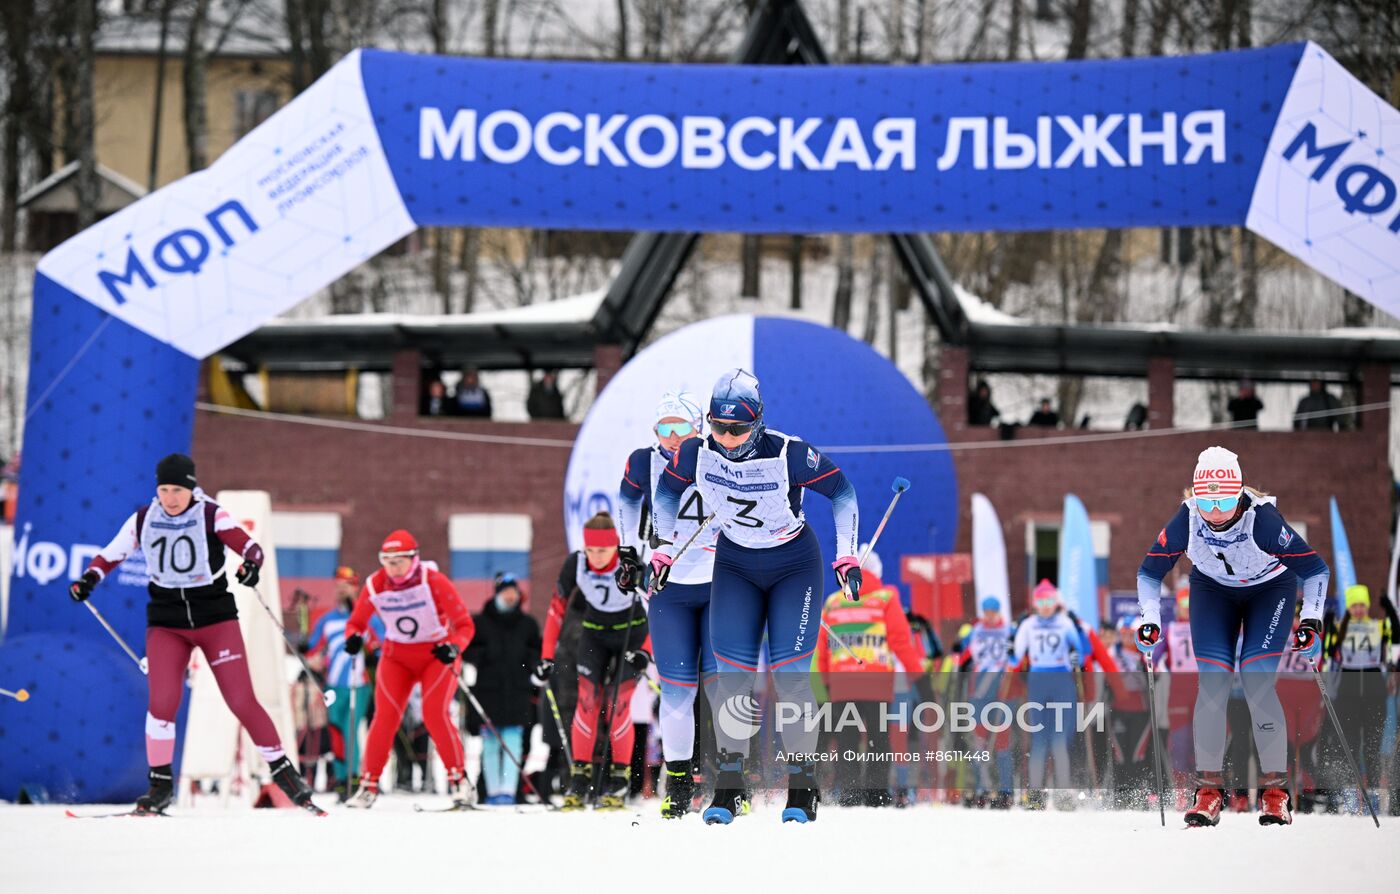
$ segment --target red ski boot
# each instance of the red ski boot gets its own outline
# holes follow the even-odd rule
[[[1286,786],[1286,779],[1282,774],[1259,779],[1260,794],[1259,799],[1259,824],[1264,825],[1287,825],[1292,823],[1291,802]]]
[[[1223,778],[1220,773],[1203,773],[1198,774],[1193,806],[1185,813],[1185,821],[1188,826],[1203,827],[1212,827],[1218,824],[1221,811],[1224,805]]]

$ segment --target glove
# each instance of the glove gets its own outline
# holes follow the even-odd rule
[[[1151,655],[1160,638],[1160,626],[1152,623],[1144,623],[1139,625],[1135,633],[1134,641],[1138,650],[1145,655]]]
[[[847,591],[848,596],[854,601],[860,601],[860,589],[863,582],[863,576],[859,561],[855,556],[845,556],[836,560],[832,565],[836,573],[838,584]]]
[[[554,660],[550,659],[542,659],[536,666],[531,677],[531,682],[534,686],[539,687],[545,686],[552,675],[555,664]]]
[[[650,559],[650,567],[653,585],[653,592],[658,593],[663,589],[668,581],[674,559],[667,553],[663,547],[652,552]]]
[[[1321,621],[1314,619],[1305,619],[1300,622],[1299,628],[1294,632],[1292,650],[1313,664],[1317,664],[1321,655],[1322,645],[1322,628]]]
[[[623,660],[639,673],[645,671],[652,659],[650,655],[647,651],[641,649],[624,651]]]
[[[448,642],[443,642],[435,645],[431,651],[432,654],[437,660],[446,665],[452,664],[461,652],[455,644]]]
[[[619,588],[625,593],[631,594],[637,590],[642,579],[643,567],[636,549],[629,546],[623,546],[618,549],[618,567],[615,573],[615,580]]]
[[[242,563],[236,574],[236,578],[239,583],[250,588],[256,586],[259,581],[259,566],[249,558]]]
[[[80,603],[86,601],[89,597],[101,578],[97,571],[88,568],[77,581],[70,585],[69,594],[74,601]]]
[[[354,656],[362,651],[364,644],[363,636],[357,634],[353,634],[346,637],[343,648],[346,654]]]

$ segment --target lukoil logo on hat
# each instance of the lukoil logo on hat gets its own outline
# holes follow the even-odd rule
[[[1239,494],[1243,488],[1242,475],[1237,455],[1223,447],[1213,446],[1201,452],[1193,475],[1192,492],[1194,496],[1233,496]]]

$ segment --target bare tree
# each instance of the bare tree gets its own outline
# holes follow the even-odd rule
[[[3,119],[0,123],[0,150],[3,154],[3,171],[0,175],[0,251],[8,253],[15,251],[20,241],[18,237],[18,198],[20,193],[21,137],[33,100],[33,86],[29,58],[32,37],[31,24],[34,14],[34,0],[15,0],[0,5],[0,24],[5,36],[5,60],[9,75],[8,92]]]
[[[183,63],[183,92],[184,126],[188,169],[193,172],[206,168],[208,161],[207,71],[208,59],[205,34],[210,0],[194,0],[187,29]]]
[[[75,0],[74,20],[77,55],[73,62],[76,90],[72,96],[76,106],[71,120],[75,128],[74,137],[78,167],[76,182],[78,229],[84,229],[96,222],[100,197],[100,182],[98,177],[95,148],[94,74],[95,52],[94,42],[97,25],[96,0]]]

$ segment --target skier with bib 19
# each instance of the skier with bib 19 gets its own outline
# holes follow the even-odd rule
[[[219,505],[197,488],[194,461],[184,454],[170,454],[156,466],[157,496],[130,516],[114,539],[94,558],[81,577],[70,586],[70,597],[81,603],[124,560],[137,551],[143,552],[149,577],[146,639],[149,697],[146,736],[150,789],[138,799],[135,814],[160,814],[174,798],[173,763],[177,715],[184,688],[186,670],[193,648],[201,648],[225,701],[269,765],[274,783],[299,807],[321,814],[311,801],[312,791],[284,752],[275,725],[254,694],[235,598],[227,583],[226,548],[243,559],[234,576],[241,585],[256,586],[264,556],[261,546]]]
[[[1194,802],[1184,817],[1189,826],[1216,826],[1224,800],[1222,771],[1226,739],[1226,706],[1237,670],[1248,702],[1259,761],[1259,822],[1264,825],[1292,823],[1287,784],[1287,726],[1276,690],[1276,673],[1281,655],[1289,645],[1290,624],[1301,579],[1303,605],[1300,624],[1292,636],[1291,649],[1316,662],[1321,653],[1323,611],[1329,571],[1325,563],[1286,522],[1271,497],[1244,485],[1237,455],[1218,445],[1201,452],[1184,502],[1150,548],[1138,572],[1140,622],[1136,634],[1138,649],[1150,654],[1160,637],[1160,582],[1184,553],[1193,563],[1190,579],[1190,632],[1199,674],[1193,724],[1197,776]]]
[[[695,697],[701,682],[712,680],[717,668],[710,640],[710,594],[718,527],[711,523],[672,568],[668,587],[651,599],[647,610],[661,692],[659,717],[667,789],[661,808],[663,817],[676,820],[689,811],[694,788]],[[624,544],[620,550],[617,582],[629,593],[644,585],[640,559],[644,526],[642,522],[643,508],[655,505],[654,493],[669,461],[686,441],[700,438],[702,413],[697,399],[687,391],[667,392],[658,404],[654,429],[657,443],[631,452],[620,485],[620,520]],[[679,542],[685,542],[709,516],[698,490],[692,484],[684,493],[677,519]]]
[[[384,651],[378,667],[374,697],[375,711],[366,742],[359,789],[346,805],[352,808],[370,808],[379,795],[378,783],[415,684],[421,685],[423,719],[447,772],[448,790],[455,808],[466,809],[475,805],[476,788],[464,777],[464,749],[459,731],[450,718],[450,704],[456,692],[460,655],[474,637],[475,624],[449,578],[420,560],[418,541],[407,530],[392,531],[380,546],[379,559],[382,567],[367,579],[346,625],[344,650],[353,656],[363,650],[365,634],[375,613],[384,621]]]
[[[782,821],[814,821],[819,799],[813,761],[817,732],[810,716],[814,701],[810,673],[820,625],[824,572],[819,544],[805,521],[802,505],[805,490],[813,490],[831,499],[836,532],[836,579],[853,595],[859,595],[862,579],[857,553],[858,511],[855,489],[829,457],[796,438],[766,428],[758,380],[748,371],[733,369],[723,374],[713,389],[709,409],[710,437],[686,441],[675,453],[656,487],[655,531],[662,541],[650,558],[654,589],[665,589],[679,536],[678,516],[682,498],[693,485],[720,524],[711,593],[711,639],[716,658],[723,666],[713,691],[720,770],[712,804],[703,814],[706,823],[728,823],[748,809],[742,769],[754,726],[748,713],[765,633],[775,691],[780,702],[798,708],[798,719],[779,724],[788,770],[788,798]]]

